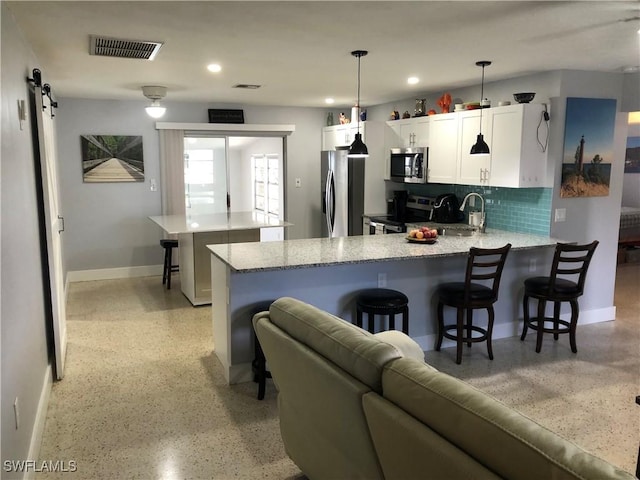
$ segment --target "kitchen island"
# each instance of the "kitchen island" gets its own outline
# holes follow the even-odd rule
[[[358,290],[380,286],[400,290],[409,297],[409,334],[426,350],[433,349],[437,328],[433,293],[437,285],[446,281],[463,281],[468,250],[472,247],[497,248],[511,242],[512,248],[504,268],[499,299],[495,306],[494,338],[514,336],[519,331],[523,280],[530,275],[548,273],[557,240],[553,238],[487,229],[487,233],[468,236],[442,236],[433,244],[408,243],[403,234],[306,239],[256,244],[244,243],[206,246],[211,251],[212,311],[214,349],[229,383],[251,381],[251,362],[253,355],[252,315],[259,306],[282,296],[291,296],[312,304],[349,321],[355,313],[354,297]],[[474,316],[480,324],[487,319],[480,311]],[[445,315],[453,315],[454,311],[445,311]]]
[[[182,292],[194,306],[211,304],[211,287],[210,254],[205,245],[210,244],[226,244],[240,242],[257,242],[283,239],[283,228],[293,224],[256,212],[230,212],[223,213],[196,215],[165,215],[148,217],[158,225],[168,234],[178,236],[179,245],[180,283]]]

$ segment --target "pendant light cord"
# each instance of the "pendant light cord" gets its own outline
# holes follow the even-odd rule
[[[360,110],[360,73],[361,55],[358,55],[358,64],[357,85],[357,106],[356,110],[358,117],[357,119],[356,117],[357,127],[357,132],[359,135],[359,126],[360,120],[359,122]]]
[[[480,121],[479,132],[480,136],[482,134],[481,130],[482,124],[482,113],[483,107],[482,103],[484,96],[483,90],[484,82],[484,74],[485,66],[483,63],[482,68],[481,87],[481,91],[480,110],[481,110],[480,115]]]

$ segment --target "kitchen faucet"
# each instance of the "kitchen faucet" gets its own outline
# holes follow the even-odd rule
[[[485,220],[485,203],[484,198],[480,194],[475,192],[471,192],[464,197],[462,204],[459,211],[464,211],[465,206],[468,199],[473,196],[477,196],[481,201],[481,221],[479,227],[480,233],[485,233],[485,227],[486,229]]]

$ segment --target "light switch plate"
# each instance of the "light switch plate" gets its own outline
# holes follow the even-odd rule
[[[554,215],[555,222],[562,222],[566,221],[566,209],[564,208],[558,208],[556,209],[555,210],[555,217]]]

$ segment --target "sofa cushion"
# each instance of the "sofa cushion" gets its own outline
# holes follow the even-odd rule
[[[310,348],[377,392],[381,392],[381,378],[383,366],[390,361],[402,357],[398,349],[385,342],[381,342],[368,332],[337,317],[308,304],[289,297],[283,297],[273,302],[269,310],[271,322],[295,339]]]
[[[424,368],[424,364],[413,359],[402,358],[387,365],[383,373],[383,391],[386,398],[427,426],[439,435],[482,463],[487,468],[503,478],[537,480],[542,478],[565,479],[632,479],[631,475],[587,452],[492,397],[460,380],[430,368]]]
[[[379,340],[394,346],[402,357],[413,358],[417,360],[424,361],[424,352],[418,343],[410,337],[402,332],[397,330],[389,330],[374,334],[374,337]]]

